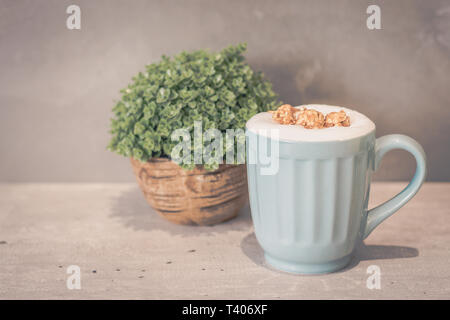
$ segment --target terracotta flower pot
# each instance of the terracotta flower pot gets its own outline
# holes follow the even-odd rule
[[[154,158],[145,163],[131,158],[131,163],[138,182],[148,202],[160,215],[173,222],[180,224],[212,225],[235,217],[248,198],[246,170],[245,165],[220,165],[219,169],[212,171],[197,168],[191,171],[186,171],[170,160],[163,158]]]

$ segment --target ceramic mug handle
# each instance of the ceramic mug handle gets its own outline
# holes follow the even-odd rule
[[[413,139],[407,136],[398,134],[393,134],[381,137],[376,140],[375,151],[374,170],[378,169],[381,160],[385,153],[393,149],[402,149],[411,153],[415,158],[417,166],[414,176],[406,188],[404,188],[401,192],[391,199],[380,205],[368,211],[367,216],[367,221],[363,238],[364,239],[383,221],[394,213],[407,203],[418,191],[425,179],[426,173],[426,157],[423,149],[419,143]]]

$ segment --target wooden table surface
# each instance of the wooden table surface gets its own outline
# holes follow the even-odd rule
[[[293,275],[272,270],[264,262],[261,250],[255,238],[248,206],[234,220],[212,227],[194,227],[174,225],[160,218],[146,203],[135,183],[122,184],[0,184],[0,299],[263,299],[450,299],[450,183],[426,183],[414,199],[375,230],[358,251],[350,266],[340,272],[317,276]],[[403,187],[406,183],[373,183],[370,207],[390,198]],[[72,265],[79,266],[81,288],[69,290],[67,286],[67,268]],[[368,268],[374,265],[381,271],[379,289],[367,288]]]

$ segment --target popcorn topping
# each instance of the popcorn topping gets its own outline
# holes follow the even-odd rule
[[[300,125],[307,129],[321,129],[335,126],[340,127],[346,127],[350,126],[350,119],[344,110],[337,112],[331,112],[325,116],[319,111],[302,107],[298,109],[288,104],[284,104],[274,111],[269,111],[272,115],[273,120],[281,124],[296,125]]]

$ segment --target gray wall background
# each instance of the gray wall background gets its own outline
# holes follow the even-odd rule
[[[119,92],[144,65],[158,60],[162,54],[172,55],[182,50],[209,48],[215,50],[242,41],[248,41],[247,59],[253,67],[263,71],[273,83],[282,100],[291,104],[322,103],[341,105],[356,109],[367,115],[376,123],[378,136],[390,133],[400,133],[412,136],[424,146],[429,162],[428,180],[450,181],[450,4],[449,0],[435,1],[401,0],[395,1],[336,1],[332,0],[310,1],[196,1],[102,1],[94,0],[52,1],[26,1],[0,0],[0,181],[105,181],[109,182],[134,180],[128,160],[107,151],[105,147],[109,139],[108,128],[113,102],[119,98]],[[379,180],[407,180],[413,175],[415,164],[412,157],[402,151],[394,151],[386,156],[375,178]],[[82,29],[71,31],[66,28],[66,7],[71,4],[80,5],[82,12]],[[381,5],[382,30],[371,31],[366,28],[366,9],[369,4]]]

